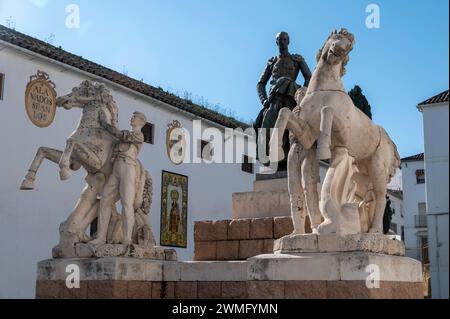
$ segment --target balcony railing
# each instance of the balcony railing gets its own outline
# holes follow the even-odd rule
[[[415,215],[415,226],[416,228],[421,227],[427,227],[427,215],[423,214],[418,214],[420,215]]]

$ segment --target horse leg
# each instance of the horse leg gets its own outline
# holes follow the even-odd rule
[[[288,190],[290,199],[291,213],[294,229],[293,234],[305,234],[305,223],[306,215],[304,206],[303,202],[303,189],[301,181],[301,170],[302,162],[305,156],[305,151],[301,149],[301,145],[298,143],[294,143],[291,147],[289,152],[287,161],[288,169]]]
[[[375,199],[375,203],[371,203],[374,205],[373,211],[373,215],[368,217],[372,220],[370,220],[370,226],[369,233],[379,233],[383,234],[383,219],[386,203],[386,181],[384,165],[384,159],[381,152],[377,151],[372,158],[369,165],[369,174],[373,187],[373,191]]]
[[[331,136],[333,121],[333,112],[332,108],[326,106],[321,109],[320,133],[317,145],[317,160],[326,160],[331,158]]]
[[[305,152],[307,152],[305,159],[303,161],[301,169],[302,181],[302,186],[304,191],[304,195],[306,206],[310,220],[311,224],[311,228],[313,233],[317,233],[317,227],[321,224],[322,220],[322,216],[319,207],[319,197],[317,187],[318,182],[319,184],[319,164],[316,158],[316,148],[311,148]]]
[[[70,161],[72,154],[75,142],[73,138],[69,138],[66,143],[66,147],[63,153],[62,154],[59,164],[60,170],[60,178],[61,180],[65,180],[69,179],[72,174],[72,172],[70,168]]]
[[[282,108],[279,112],[279,114],[272,133],[270,141],[270,160],[274,162],[282,161],[286,155],[283,150],[283,139],[284,133],[286,129],[293,133],[294,135],[304,148],[308,149],[314,144],[315,140],[312,136],[308,125],[305,121],[298,117],[288,108]],[[277,152],[272,152],[275,148]]]
[[[47,159],[55,163],[59,163],[62,153],[61,151],[53,149],[46,147],[40,147],[38,150],[36,155],[21,185],[20,190],[30,190],[34,189],[34,180],[35,182],[37,172],[44,159]]]

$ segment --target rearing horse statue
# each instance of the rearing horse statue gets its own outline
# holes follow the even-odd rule
[[[77,250],[77,243],[87,243],[90,239],[86,233],[87,229],[98,215],[100,197],[107,179],[110,175],[112,170],[112,152],[117,140],[101,126],[99,119],[100,112],[105,113],[108,124],[118,128],[118,108],[109,90],[104,84],[88,81],[84,81],[70,93],[57,99],[57,106],[69,109],[76,107],[82,109],[82,114],[76,129],[67,140],[65,150],[61,151],[44,147],[40,147],[21,185],[21,190],[29,190],[34,189],[34,182],[39,168],[43,160],[47,159],[60,165],[60,178],[64,180],[69,179],[73,171],[83,167],[87,172],[86,185],[74,209],[66,221],[60,225],[60,237],[59,244],[54,248],[52,253],[55,258],[89,257],[95,252],[91,249],[87,250]],[[135,185],[136,193],[134,203],[135,222],[133,230],[132,243],[147,248],[154,246],[155,242],[148,217],[152,200],[152,179],[139,160],[136,166]],[[111,207],[111,219],[108,226],[107,243],[115,244],[123,241],[122,221],[115,204],[119,198],[115,198]]]
[[[314,149],[318,160],[332,159],[323,184],[320,202],[320,210],[325,220],[317,227],[317,233],[322,234],[336,233],[343,234],[366,232],[383,233],[382,223],[386,201],[386,191],[387,185],[400,163],[399,156],[395,145],[383,128],[375,124],[355,106],[345,90],[341,78],[345,73],[345,67],[349,60],[349,56],[354,44],[354,36],[345,29],[333,31],[317,54],[317,65],[313,74],[305,96],[298,107],[299,111],[295,113],[286,108],[281,110],[275,126],[279,130],[272,135],[270,148],[279,150],[271,153],[271,161],[278,161],[285,156],[281,147],[283,133],[287,128],[305,149]],[[357,202],[365,197],[365,201]]]

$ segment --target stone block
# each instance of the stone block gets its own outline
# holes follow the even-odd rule
[[[237,240],[231,240],[227,241],[218,241],[217,244],[217,260],[238,260],[239,258],[239,241]]]
[[[253,257],[247,260],[249,280],[261,280],[265,281],[272,280],[278,281],[303,280],[340,280],[340,273],[339,254],[326,254],[315,253],[311,254],[266,254]]]
[[[228,234],[228,228],[229,220],[219,220],[215,221],[198,221],[194,223],[194,241],[214,241],[227,240]]]
[[[228,281],[224,281],[221,286],[222,292],[222,298],[225,299],[246,299],[248,295],[247,294],[247,285],[245,281],[239,282]]]
[[[251,219],[250,228],[250,239],[269,239],[273,238],[273,218],[253,218],[255,219]]]
[[[130,299],[151,299],[152,297],[152,282],[140,281],[129,281],[128,284],[128,289],[127,298]]]
[[[189,261],[180,263],[180,274],[181,272],[180,280],[185,281],[245,281],[247,278],[247,265],[245,261],[193,261],[195,262]]]
[[[215,260],[217,259],[217,242],[213,241],[195,241],[194,246],[194,260],[198,261]]]
[[[36,299],[58,299],[62,282],[58,280],[37,280],[36,285]]]
[[[285,295],[284,294],[284,281],[249,281],[247,283],[248,299],[283,299]]]
[[[153,282],[152,285],[152,299],[174,299],[175,295],[174,288],[175,290],[175,283],[173,282]]]
[[[283,237],[292,233],[294,229],[293,227],[292,218],[289,216],[284,216],[282,217],[274,217],[274,238],[278,239],[279,238]]]
[[[88,282],[88,290],[87,299],[127,299],[127,281],[117,281],[109,280],[105,281],[97,280],[93,280]]]
[[[258,240],[243,240],[239,241],[239,259],[246,259],[263,253],[264,249],[264,240],[260,239]]]
[[[274,251],[281,253],[289,253],[296,252],[300,253],[309,252],[318,252],[318,240],[317,235],[313,234],[305,234],[303,235],[292,235],[286,236],[276,240],[274,246]]]
[[[251,219],[236,219],[231,221],[229,224],[228,233],[228,240],[242,240],[249,239],[250,237],[250,225]]]
[[[197,288],[198,294],[198,298],[201,299],[220,299],[221,297],[221,282],[199,282]]]
[[[270,254],[274,252],[274,244],[275,240],[273,239],[264,239],[263,250],[262,254]]]
[[[327,282],[322,280],[305,280],[303,281],[285,281],[285,299],[327,299]]]
[[[255,218],[262,218],[280,216],[290,216],[289,194],[285,191],[258,191],[254,192],[234,193],[232,195],[232,219]]]
[[[197,282],[188,282],[185,281],[181,282],[175,282],[174,293],[175,300],[176,299],[197,299]]]

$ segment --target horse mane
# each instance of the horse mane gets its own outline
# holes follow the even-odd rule
[[[341,70],[340,75],[341,77],[345,75],[346,71],[345,67],[349,61],[349,57],[348,53],[353,49],[354,41],[354,37],[347,29],[343,28],[342,28],[338,31],[335,30],[331,32],[331,33],[328,37],[324,43],[324,44],[321,49],[319,49],[317,54],[316,57],[316,61],[319,62],[322,56],[322,54],[330,39],[336,35],[340,35],[346,37],[350,40],[351,44],[351,46],[348,50],[346,56],[345,56],[341,65]]]
[[[100,92],[101,101],[105,104],[111,115],[111,125],[117,128],[119,127],[118,118],[119,113],[117,104],[115,102],[113,97],[110,92],[104,84],[99,84],[98,88]]]

